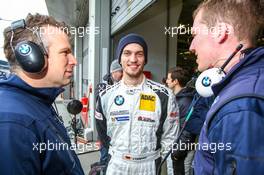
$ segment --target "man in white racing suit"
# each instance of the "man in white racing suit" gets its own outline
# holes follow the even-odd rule
[[[136,34],[130,34],[120,39],[117,50],[117,57],[123,68],[123,78],[119,83],[108,87],[100,93],[97,103],[95,116],[96,120],[96,125],[99,137],[103,145],[107,148],[109,147],[109,153],[111,156],[106,173],[108,175],[155,175],[162,156],[170,149],[178,133],[179,127],[179,121],[178,108],[175,101],[175,98],[171,91],[160,84],[152,81],[145,78],[143,71],[144,66],[147,62],[147,46],[143,38]]]

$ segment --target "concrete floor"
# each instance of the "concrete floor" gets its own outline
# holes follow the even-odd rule
[[[79,154],[77,153],[84,171],[85,175],[89,175],[88,174],[90,170],[90,165],[94,163],[99,161],[100,154],[99,151],[92,151],[95,149],[89,149],[89,151],[85,150],[86,152],[87,153],[83,153]],[[59,115],[62,116],[63,122],[64,120],[64,126],[69,128],[71,120],[71,116],[67,111],[67,105],[70,101],[71,100],[67,100],[57,99],[56,101],[56,105],[58,109]],[[90,142],[92,143],[93,146],[94,144],[94,142]],[[87,146],[90,148],[92,147]]]
[[[92,152],[79,155],[78,156],[79,158],[84,171],[85,175],[89,175],[88,174],[90,170],[90,165],[98,161],[99,161],[100,154],[99,151],[95,151],[97,152]]]

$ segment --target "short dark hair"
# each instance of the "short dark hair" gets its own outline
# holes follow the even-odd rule
[[[25,19],[26,27],[33,30],[36,29],[40,29],[41,27],[48,26],[58,27],[59,28],[69,36],[70,36],[69,30],[64,31],[66,30],[64,29],[68,29],[68,27],[64,22],[60,22],[56,21],[53,17],[50,16],[37,14],[33,15],[29,13]],[[18,65],[17,60],[16,62],[15,56],[11,47],[10,44],[12,33],[9,26],[4,31],[4,52],[7,59],[10,65],[12,70]],[[14,31],[12,45],[14,46],[18,43],[25,40],[31,41],[40,45],[41,45],[39,40],[36,34],[35,34],[31,31],[27,29],[19,28]]]
[[[181,87],[185,87],[189,80],[190,80],[190,76],[188,71],[180,67],[174,67],[170,69],[169,69],[168,73],[171,73],[171,78],[173,81],[177,79]]]

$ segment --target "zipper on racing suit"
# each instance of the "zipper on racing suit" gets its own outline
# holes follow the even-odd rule
[[[131,129],[132,131],[131,127],[132,128],[133,117],[134,113],[133,114],[134,108],[133,109],[134,103],[134,98],[133,98],[132,105],[130,103],[129,106],[130,104],[129,109],[129,115],[131,122],[130,120],[129,127],[129,136],[128,149],[128,153],[131,153],[131,140],[132,134]],[[133,94],[132,96],[133,97]]]

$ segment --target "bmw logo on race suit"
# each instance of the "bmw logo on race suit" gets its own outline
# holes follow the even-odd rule
[[[117,96],[116,96],[114,100],[115,104],[119,106],[123,104],[125,100],[123,96],[119,95]]]

